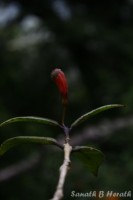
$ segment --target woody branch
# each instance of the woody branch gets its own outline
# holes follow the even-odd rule
[[[63,163],[60,168],[59,170],[60,172],[59,180],[57,186],[56,190],[52,199],[50,200],[58,200],[62,199],[64,195],[63,193],[63,189],[65,181],[66,176],[70,166],[71,161],[70,160],[70,155],[72,150],[72,146],[68,143],[65,143],[64,146],[64,159]]]

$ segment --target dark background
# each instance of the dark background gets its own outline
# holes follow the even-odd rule
[[[82,192],[97,191],[101,190],[119,192],[131,191],[133,184],[133,137],[132,133],[133,129],[133,118],[132,114],[133,110],[133,0],[91,1],[49,0],[18,0],[14,1],[10,0],[5,1],[0,0],[0,120],[1,122],[12,117],[30,115],[45,117],[60,121],[61,115],[61,111],[60,98],[56,88],[50,78],[51,71],[55,68],[61,68],[66,74],[69,84],[69,105],[66,120],[66,124],[70,125],[76,118],[92,109],[106,104],[119,103],[126,105],[124,109],[116,109],[99,115],[77,128],[71,133],[72,143],[76,145],[89,145],[102,150],[105,154],[106,158],[103,164],[100,168],[98,178],[94,177],[80,161],[76,157],[72,156],[72,162],[71,169],[66,180],[65,189],[65,195],[64,199],[71,199],[71,191]],[[59,174],[58,170],[63,160],[63,155],[61,151],[53,147],[37,145],[22,145],[13,149],[0,158],[0,200],[33,200],[35,199],[42,200],[51,198],[55,189]],[[46,136],[56,138],[60,140],[63,136],[60,130],[31,123],[20,123],[1,128],[0,133],[0,143],[13,136],[26,135]]]

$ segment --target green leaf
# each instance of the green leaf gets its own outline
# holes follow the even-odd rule
[[[55,145],[62,149],[63,147],[62,145],[57,142],[58,141],[53,138],[45,137],[28,136],[17,136],[19,137],[15,137],[8,139],[1,144],[0,147],[0,156],[2,155],[10,149],[14,147],[15,146],[22,144],[31,143],[44,144],[51,145]]]
[[[88,168],[96,177],[98,173],[98,170],[100,166],[104,159],[104,155],[101,151],[91,147],[85,146],[77,146],[73,148],[73,152],[77,152],[78,156],[78,157]]]
[[[8,120],[7,120],[0,124],[0,126],[4,126],[12,123],[21,122],[31,122],[40,123],[53,126],[60,126],[59,123],[53,120],[45,118],[39,117],[30,116],[26,116],[24,117],[18,117],[12,118]]]
[[[72,128],[80,124],[86,120],[87,120],[95,115],[97,115],[97,114],[110,109],[115,108],[124,107],[124,105],[118,104],[113,104],[111,105],[106,105],[93,110],[83,115],[76,120],[72,123],[71,128]]]

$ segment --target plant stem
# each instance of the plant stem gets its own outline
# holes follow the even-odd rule
[[[66,113],[66,109],[67,105],[63,105],[63,106],[62,119],[61,124],[64,125],[64,122]]]
[[[50,200],[58,200],[62,199],[64,195],[63,193],[63,189],[65,181],[66,176],[70,166],[71,161],[70,160],[70,156],[72,149],[72,147],[68,142],[64,144],[64,159],[63,163],[60,168],[59,171],[60,169],[60,174],[59,179],[56,190],[52,199]]]

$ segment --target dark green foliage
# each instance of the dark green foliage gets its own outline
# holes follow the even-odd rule
[[[100,151],[91,147],[85,146],[78,146],[74,148],[74,152],[77,152],[78,155],[81,160],[95,176],[97,176],[99,167],[103,161],[104,159],[104,154]]]
[[[42,137],[28,136],[20,136],[12,138],[11,138],[3,142],[0,146],[0,156],[2,155],[9,150],[15,146],[23,144],[32,143],[42,144],[45,145],[43,144],[50,145],[55,145],[61,148],[63,148],[63,146],[59,145],[57,141],[55,139],[46,137]]]
[[[55,145],[63,149],[63,143],[62,145],[58,143],[55,139],[51,138],[30,136],[19,136],[17,137],[11,138],[3,142],[0,147],[0,155],[2,155],[7,151],[13,147],[17,145],[19,145],[23,143],[33,143],[46,144]],[[95,175],[97,175],[98,171],[98,169],[103,160],[103,153],[98,150],[90,147],[84,146],[74,147],[74,151],[79,152],[81,160],[83,160],[83,162],[85,162],[91,172]],[[0,124],[1,127],[12,123],[21,122],[30,122],[46,124],[53,126],[59,126],[62,130],[63,132],[62,126],[55,121],[50,119],[43,118],[30,116],[26,116],[28,117],[20,117],[12,118]],[[124,105],[116,104],[111,104],[113,105],[109,105],[103,106],[94,110],[93,110],[77,119],[74,123],[73,122],[70,129],[71,131],[73,127],[78,125],[86,120],[87,120],[94,115],[95,115],[106,110],[114,108],[122,107]]]
[[[59,126],[59,123],[53,120],[45,118],[39,117],[29,116],[25,116],[27,117],[18,117],[12,118],[8,120],[3,122],[3,123],[0,124],[0,126],[4,126],[12,123],[21,122],[28,122],[39,123],[47,125],[55,126]]]
[[[109,109],[123,107],[123,105],[117,104],[113,104],[111,105],[107,105],[100,107],[85,114],[80,117],[72,123],[71,128],[72,128],[78,125],[92,117],[98,114],[99,113],[100,113]]]
[[[108,120],[114,120],[118,118],[124,117],[125,121],[120,127],[130,121],[129,117],[133,112],[133,24],[133,4],[131,0],[116,1],[71,1],[65,0],[66,4],[71,14],[70,18],[62,19],[56,10],[53,9],[53,1],[46,0],[32,1],[18,0],[14,1],[10,0],[6,1],[2,0],[0,8],[7,8],[9,4],[15,2],[19,9],[19,13],[13,21],[9,12],[9,18],[3,25],[0,21],[0,121],[2,122],[14,116],[34,115],[59,120],[61,111],[56,91],[51,82],[49,75],[52,69],[56,67],[62,68],[66,72],[69,82],[69,94],[70,102],[67,113],[66,124],[70,124],[83,113],[103,105],[115,103],[117,102],[126,105],[126,109],[119,109],[107,112],[94,118],[89,120],[89,126],[93,125],[97,129],[97,123],[103,122],[108,123]],[[110,134],[99,138],[95,141],[84,139],[86,145],[94,144],[93,146],[103,151],[106,155],[106,159],[101,167],[97,178],[92,177],[90,173],[86,173],[86,168],[77,160],[73,157],[73,163],[66,184],[66,194],[64,199],[70,199],[71,190],[75,189],[76,191],[87,192],[91,190],[106,190],[123,191],[132,189],[133,181],[133,177],[132,173],[133,165],[132,161],[133,149],[132,125],[128,128],[114,132],[112,127],[115,127],[115,122],[110,128]],[[1,170],[5,169],[9,166],[27,158],[27,154],[32,154],[36,149],[42,158],[36,167],[33,168],[1,183],[0,195],[0,199],[9,200],[30,200],[40,199],[38,200],[50,199],[54,191],[58,176],[58,169],[62,161],[62,151],[57,153],[55,149],[51,150],[47,146],[47,151],[41,147],[37,149],[33,145],[21,145],[21,148],[18,147],[4,155],[0,160],[0,166]],[[30,134],[58,138],[62,133],[57,129],[53,132],[53,127],[37,125],[30,123],[26,123],[21,125],[18,123],[11,126],[1,128],[0,133],[0,143],[11,137],[23,135],[26,136]],[[78,131],[78,138],[83,136],[84,130],[78,126],[72,134],[76,135]],[[29,16],[37,17],[40,23],[36,26],[34,20],[29,23],[28,18]],[[41,33],[44,34],[44,39],[40,39]],[[84,123],[88,130],[88,123]],[[5,9],[1,15],[6,14]],[[23,24],[28,24],[28,28]]]

